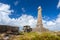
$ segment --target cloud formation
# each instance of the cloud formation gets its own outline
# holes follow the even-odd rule
[[[11,18],[8,16],[12,14],[12,12],[14,12],[11,8],[10,10],[10,5],[6,4],[0,3],[0,25],[9,25],[22,27],[25,25],[29,25],[33,28],[36,27],[37,21],[37,19],[30,15],[25,15],[27,14],[23,15],[22,15],[18,18]],[[56,30],[54,31],[58,30],[59,32],[60,28],[60,14],[59,14],[56,19],[48,21],[46,20],[42,20],[43,22],[44,27],[49,29],[50,30]]]
[[[48,21],[44,20],[45,22],[44,21],[44,26],[46,26],[46,28],[51,29],[49,30],[60,31],[60,14],[59,14],[56,19]]]
[[[23,11],[21,12],[25,12],[25,8],[20,9]]]
[[[18,18],[14,19],[16,18],[10,18],[9,15],[13,14],[10,12],[13,12],[13,10],[10,10],[10,5],[6,4],[0,3],[0,24],[3,25],[3,24],[6,25],[18,26],[21,27],[25,25],[30,25],[31,27],[36,25],[35,21],[36,23],[36,20],[32,17],[34,16],[28,15],[23,15]],[[33,21],[34,21],[34,22],[33,23]]]
[[[18,5],[19,1],[15,1],[14,4],[15,6]]]
[[[59,1],[57,7],[58,8],[60,8],[60,0]]]

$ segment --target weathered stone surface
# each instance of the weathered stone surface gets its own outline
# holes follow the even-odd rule
[[[19,31],[19,27],[13,26],[4,25],[0,25],[0,33],[12,33],[13,34],[18,32]]]
[[[42,21],[42,13],[41,15],[42,11],[42,9],[39,5],[38,10],[38,16],[36,28],[33,29],[33,31],[38,32],[44,32],[49,30],[47,28],[46,30],[43,26]]]
[[[27,25],[23,27],[24,32],[31,32],[32,30],[33,29],[29,26]]]

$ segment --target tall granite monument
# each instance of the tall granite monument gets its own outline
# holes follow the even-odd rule
[[[37,23],[36,28],[33,29],[33,31],[38,32],[44,32],[49,30],[47,28],[46,30],[43,26],[42,19],[42,9],[40,5],[38,8],[38,17],[37,15],[38,19],[37,17]]]

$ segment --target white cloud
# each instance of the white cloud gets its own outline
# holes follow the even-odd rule
[[[15,1],[14,4],[15,6],[19,4],[19,1]]]
[[[56,19],[48,21],[44,20],[45,21],[44,26],[49,29],[51,30],[60,31],[60,14],[59,14]]]
[[[22,12],[25,12],[25,8],[22,8]]]
[[[59,1],[57,7],[58,8],[60,8],[60,0]]]
[[[31,25],[29,26],[33,27],[37,24],[35,22],[37,21],[32,17],[34,16],[28,15],[23,15],[18,18],[14,19],[16,18],[12,18],[12,19],[8,16],[11,14],[12,10],[10,10],[10,5],[6,4],[0,3],[0,24],[3,25],[3,24],[6,25],[18,26],[21,27],[25,25]]]
[[[1,3],[0,4],[0,24],[4,24],[4,23],[9,21],[10,20],[9,15],[11,14],[12,10],[8,10],[10,9],[10,5],[5,4]]]
[[[12,10],[10,10],[10,5],[6,4],[0,3],[0,24],[3,25],[4,24],[5,25],[9,25],[22,27],[25,25],[29,25],[33,28],[36,27],[37,22],[37,18],[36,20],[33,16],[29,15],[23,15],[18,18],[14,19],[16,18],[12,18],[12,19],[8,16],[11,14]],[[48,21],[47,20],[43,20],[44,27],[49,29],[52,30],[60,30],[60,14],[59,14],[56,19]]]

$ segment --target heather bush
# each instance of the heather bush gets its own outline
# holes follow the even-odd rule
[[[12,39],[15,40],[15,39],[18,40],[60,40],[60,36],[59,36],[54,33],[49,32],[51,33],[47,32],[40,33],[36,32],[25,33],[27,32],[23,33],[21,31],[20,36],[19,34],[16,38],[16,36],[11,39],[12,40]],[[21,36],[21,34],[22,34],[22,35]]]
[[[60,37],[56,35],[49,33],[25,33],[24,35],[20,37],[20,40],[60,40]]]

